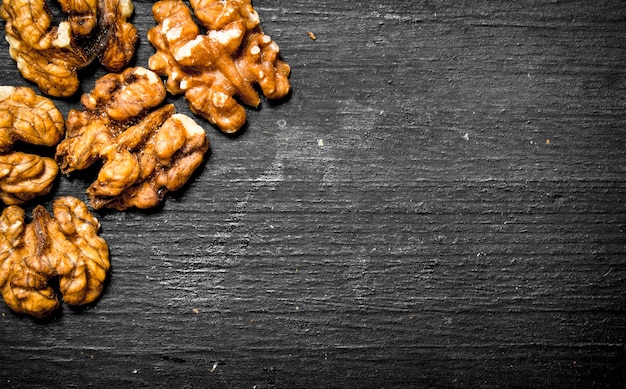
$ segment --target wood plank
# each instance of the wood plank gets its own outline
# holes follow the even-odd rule
[[[622,2],[540,1],[381,1],[375,2],[254,0],[265,31],[281,46],[283,58],[291,64],[293,92],[288,99],[249,111],[249,124],[240,136],[227,137],[205,122],[213,148],[193,181],[154,211],[99,212],[103,236],[109,241],[113,268],[106,291],[96,305],[77,312],[65,307],[60,315],[42,323],[13,314],[5,305],[0,305],[0,387],[213,387],[236,388],[347,387],[617,387],[626,380],[626,203],[626,68],[626,5]],[[142,36],[136,62],[145,65],[153,51],[144,35],[154,23],[150,14],[151,2],[135,0],[134,20]],[[3,82],[24,85],[3,41],[0,45],[0,77]],[[54,195],[84,195],[88,178],[61,177]],[[85,91],[104,70],[96,67],[86,72]],[[55,100],[64,113],[77,106],[77,99]],[[181,112],[190,113],[183,98],[169,97]]]

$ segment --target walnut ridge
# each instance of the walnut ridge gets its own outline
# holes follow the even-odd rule
[[[132,207],[149,208],[158,205],[168,192],[177,190],[184,185],[202,161],[209,145],[205,131],[189,117],[175,112],[175,107],[171,104],[160,106],[167,92],[159,76],[147,68],[129,68],[118,74],[110,73],[98,79],[93,90],[81,98],[85,111],[71,110],[66,121],[66,137],[57,147],[56,158],[63,173],[66,174],[89,167],[98,160],[104,160],[95,182],[87,190],[91,206],[96,210],[104,207],[122,210]]]
[[[48,146],[55,146],[63,136],[65,127],[63,117],[52,101],[47,98],[37,95],[31,88],[23,87],[0,86],[0,198],[4,203],[9,205],[23,203],[36,197],[49,193],[57,176],[58,170],[57,164],[53,159],[23,152],[12,151],[13,146],[17,141],[35,145]]]
[[[107,242],[97,235],[100,226],[98,221],[88,210],[84,203],[73,197],[60,197],[53,202],[53,217],[40,205],[33,210],[33,217],[31,223],[25,223],[23,209],[15,205],[7,207],[0,216],[0,290],[5,302],[12,310],[39,318],[46,317],[55,311],[60,304],[50,280],[58,278],[59,291],[65,302],[70,305],[84,305],[95,301],[101,294],[110,265]]]
[[[0,9],[0,16],[6,20],[6,38],[10,47],[10,54],[24,78],[36,83],[43,93],[53,96],[70,96],[78,90],[80,83],[77,71],[88,65],[97,58],[109,71],[118,71],[128,64],[134,55],[137,33],[133,25],[127,22],[133,11],[132,0],[58,0],[62,11],[67,15],[67,19],[55,26],[46,0],[3,0]]]
[[[270,99],[277,99],[286,96],[290,89],[289,77],[290,69],[288,64],[279,59],[279,47],[270,37],[262,32],[259,17],[249,0],[191,0],[190,4],[206,33],[202,32],[194,20],[190,9],[181,0],[164,0],[153,4],[153,15],[158,25],[148,31],[148,39],[156,49],[156,53],[149,58],[149,69],[167,77],[167,90],[173,94],[184,94],[192,111],[202,116],[228,134],[237,131],[246,122],[246,112],[236,99],[247,105],[255,107],[260,104],[260,98],[254,86],[258,85],[265,96]]]

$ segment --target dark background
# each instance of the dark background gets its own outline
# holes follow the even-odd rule
[[[4,304],[0,304],[0,387],[294,388],[535,387],[597,388],[618,387],[626,378],[626,3],[622,1],[418,1],[254,0],[264,30],[281,46],[283,59],[292,66],[292,95],[276,104],[264,100],[259,109],[248,109],[248,127],[238,136],[228,137],[200,119],[213,145],[201,170],[183,190],[168,197],[162,206],[152,211],[98,212],[102,236],[109,242],[112,267],[109,284],[98,303],[75,311],[67,307],[46,322],[13,314]],[[136,0],[134,21],[141,36],[135,65],[145,66],[153,50],[144,35],[153,24],[149,1]],[[52,195],[39,201],[49,208],[53,197],[70,194],[83,199],[93,175],[61,177]],[[0,49],[0,78],[5,85],[32,85],[21,78],[3,40]],[[104,70],[96,66],[83,71],[85,93]],[[81,105],[74,99],[54,100],[64,114]],[[189,113],[185,100],[171,97],[180,112]]]

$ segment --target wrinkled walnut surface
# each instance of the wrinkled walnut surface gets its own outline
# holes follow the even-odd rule
[[[67,18],[57,25],[53,25],[53,18],[46,0],[3,0],[0,9],[0,16],[6,20],[6,38],[10,47],[10,54],[24,78],[36,83],[43,92],[52,96],[70,96],[78,90],[80,82],[76,71],[88,65],[96,58],[110,71],[118,71],[128,64],[133,56],[137,39],[137,33],[133,25],[126,21],[133,12],[132,0],[59,0],[58,2]]]
[[[62,139],[64,132],[64,119],[61,113],[50,99],[37,95],[31,88],[23,87],[0,86],[0,152],[5,152],[10,149],[17,140],[34,145],[54,146]]]
[[[165,97],[166,91],[159,76],[146,68],[130,68],[119,74],[109,74],[100,78],[91,92],[82,96],[83,111],[73,110],[68,114],[66,138],[57,147],[56,157],[63,174],[87,168],[99,160],[104,160],[95,182],[87,190],[91,205],[95,209],[106,207],[121,210],[132,207],[147,208],[157,206],[168,192],[177,190],[186,183],[194,171],[202,162],[209,145],[205,131],[189,117],[175,112],[175,108],[171,104],[159,107]]]
[[[249,0],[227,0],[221,1],[191,0],[190,3],[198,20],[207,31],[205,35],[195,23],[190,9],[181,0],[164,0],[153,4],[153,15],[158,25],[148,31],[148,39],[156,49],[156,53],[149,58],[149,68],[167,77],[167,89],[172,94],[184,94],[192,111],[204,117],[223,131],[229,133],[236,132],[246,122],[246,112],[236,99],[255,108],[261,101],[254,86],[258,85],[268,99],[277,99],[286,96],[290,89],[289,77],[290,69],[288,64],[279,59],[279,47],[270,37],[262,32],[259,17]]]
[[[53,185],[58,173],[58,167],[54,159],[21,152],[14,152],[4,155],[0,155],[0,198],[6,205],[22,204],[36,197],[45,195],[49,193]]]
[[[84,203],[73,197],[60,197],[53,204],[53,217],[40,205],[33,210],[33,217],[30,223],[25,223],[23,209],[15,205],[6,208],[0,216],[0,290],[6,303],[12,310],[39,318],[48,316],[58,308],[60,304],[55,291],[50,284],[52,279],[58,278],[59,291],[66,303],[70,305],[83,305],[95,301],[101,293],[110,266],[108,247],[105,241],[97,235],[100,227],[99,222],[89,211]]]
[[[57,176],[58,170],[56,162],[52,159],[22,152],[10,151],[17,141],[35,145],[54,146],[62,139],[64,132],[64,120],[61,113],[50,99],[37,95],[32,89],[24,87],[0,86],[0,200],[9,205],[23,203],[36,197],[49,193]]]

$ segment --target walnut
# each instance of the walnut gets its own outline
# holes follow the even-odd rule
[[[17,140],[31,144],[47,146],[54,146],[62,139],[64,131],[64,120],[63,116],[50,99],[38,95],[30,88],[24,87],[0,86],[0,152],[5,152],[10,149]]]
[[[0,155],[0,199],[7,205],[19,204],[24,203],[36,197],[48,194],[52,187],[58,173],[58,167],[54,159],[21,152],[14,152],[6,155]]]
[[[11,150],[14,144],[18,141],[35,145],[54,146],[62,139],[64,131],[64,120],[62,115],[51,100],[37,95],[31,88],[23,87],[0,86],[0,199],[9,205],[23,203],[35,197],[47,194],[51,189],[58,172],[57,164],[53,159],[36,155]]]
[[[152,9],[157,25],[148,31],[148,39],[156,49],[156,53],[149,58],[149,68],[167,77],[167,90],[173,94],[184,94],[192,111],[202,116],[227,133],[235,132],[245,123],[246,113],[235,97],[245,104],[256,107],[260,104],[260,98],[253,85],[258,85],[268,99],[277,99],[286,96],[290,89],[289,77],[290,69],[288,64],[279,59],[279,47],[270,37],[262,32],[259,17],[249,0],[191,0],[190,3],[198,20],[208,32],[202,34],[190,10],[181,0],[165,0],[155,3]]]
[[[77,72],[98,58],[109,71],[118,71],[128,64],[134,55],[137,33],[133,25],[126,21],[133,12],[132,0],[58,0],[60,8],[68,17],[57,25],[53,24],[54,19],[46,0],[3,0],[0,9],[0,16],[6,20],[6,38],[9,44],[11,57],[16,61],[18,69],[25,78],[36,83],[43,92],[52,96],[70,96],[78,90],[80,83]]]
[[[165,88],[158,75],[147,69],[139,67],[127,69],[119,74],[108,74],[97,80],[93,90],[81,98],[85,111],[71,110],[66,121],[66,138],[57,147],[56,158],[64,174],[87,168],[99,160],[104,160],[95,182],[87,190],[91,205],[95,210],[104,207],[122,210],[132,207],[149,208],[158,205],[167,193],[181,188],[201,163],[209,145],[205,131],[189,117],[175,112],[174,106],[170,104],[159,107],[166,95]]]
[[[73,197],[61,197],[53,202],[53,218],[41,204],[34,209],[32,221],[26,225],[24,218],[24,210],[18,206],[14,205],[7,207],[0,216],[0,290],[6,303],[12,310],[39,318],[48,316],[60,306],[55,290],[51,285],[51,280],[58,279],[58,289],[65,302],[70,305],[82,305],[91,303],[97,299],[101,293],[110,266],[108,247],[104,239],[97,235],[100,226],[98,221],[88,210],[84,203]]]

